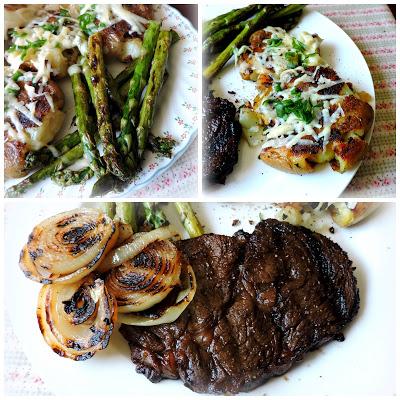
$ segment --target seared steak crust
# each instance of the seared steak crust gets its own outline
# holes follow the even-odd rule
[[[231,173],[238,160],[238,148],[241,136],[241,127],[239,123],[235,118],[236,114],[236,108],[232,103],[225,99],[208,95],[203,100],[203,176],[207,181],[224,184],[226,179],[227,175]]]
[[[332,340],[344,340],[342,330],[356,315],[360,303],[351,261],[338,245],[321,235],[300,227],[270,219],[259,223],[253,234],[241,233],[232,237],[211,234],[179,242],[178,246],[187,257],[197,275],[198,287],[194,300],[175,323],[146,328],[122,325],[121,332],[129,342],[133,361],[137,367],[137,371],[143,373],[154,383],[164,378],[182,379],[186,386],[197,392],[225,394],[232,394],[253,389],[270,378],[285,373],[308,352]]]

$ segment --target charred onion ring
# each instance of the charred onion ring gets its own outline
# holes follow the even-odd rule
[[[156,241],[148,245],[142,252],[132,259],[123,263],[122,265],[111,270],[106,279],[106,285],[108,290],[117,300],[119,313],[124,313],[145,310],[162,301],[171,291],[176,286],[180,284],[181,264],[181,258],[180,253],[174,244],[167,240]]]
[[[54,283],[71,283],[76,282],[91,273],[102,261],[105,255],[112,249],[118,237],[118,229],[113,220],[97,209],[86,209],[82,208],[59,214],[45,220],[35,227],[29,237],[28,242],[22,250],[20,258],[20,266],[26,276],[31,279],[45,284]]]
[[[165,306],[161,303],[151,309],[136,313],[118,314],[118,322],[130,325],[143,326],[151,326],[174,322],[183,312],[192,300],[195,294],[197,286],[194,271],[190,265],[187,265],[182,268],[181,282],[182,280],[182,287],[177,296],[174,304]]]
[[[106,348],[116,320],[116,311],[115,301],[106,288],[103,280],[92,274],[85,278],[82,282],[69,284],[60,284],[44,285],[40,291],[37,312],[39,326],[46,342],[58,355],[78,361],[85,360],[92,357],[96,351]]]
[[[172,238],[179,238],[179,234],[170,226],[166,226],[147,232],[142,232],[135,234],[129,242],[111,251],[110,252],[99,267],[98,271],[103,273],[108,271],[114,267],[121,265],[134,257],[144,250],[148,245],[157,240],[166,240]]]

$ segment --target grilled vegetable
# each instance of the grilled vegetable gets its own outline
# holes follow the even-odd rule
[[[65,153],[80,143],[80,135],[78,131],[68,134],[53,145],[54,148],[53,151],[48,148],[50,147],[44,147],[37,151],[33,151],[28,153],[26,157],[25,161],[26,171],[37,167],[43,166],[48,164],[56,158],[55,154],[57,153],[61,154]]]
[[[206,22],[203,25],[203,36],[206,37],[213,33],[230,25],[238,21],[247,19],[250,15],[254,14],[254,13],[263,6],[253,4],[239,9],[235,9]]]
[[[94,123],[91,118],[89,108],[90,100],[88,91],[82,79],[80,72],[70,75],[74,97],[75,105],[76,122],[83,147],[85,157],[88,162],[91,169],[99,176],[104,175],[106,171],[105,167],[99,153],[94,136]],[[68,177],[68,181],[71,182],[75,180]]]
[[[158,207],[157,203],[147,202],[143,202],[142,205],[143,205],[144,215],[145,216],[144,225],[146,229],[156,229],[169,224],[164,213],[161,208]]]
[[[246,25],[246,21],[242,21],[234,25],[224,28],[213,33],[204,39],[202,46],[202,50],[207,53],[212,54],[216,53],[217,51],[221,51]]]
[[[117,314],[115,301],[106,288],[103,280],[91,274],[82,281],[65,285],[58,284],[44,285],[40,291],[37,312],[39,326],[45,340],[56,354],[77,361],[81,361],[89,359],[99,350],[106,348],[113,330]]]
[[[169,239],[179,237],[178,233],[170,226],[165,226],[146,233],[142,232],[134,235],[131,242],[130,242],[111,251],[104,260],[98,270],[98,272],[106,272],[115,267],[121,265],[125,262],[135,257],[154,241],[160,241]]]
[[[134,233],[135,232],[137,231],[136,210],[136,205],[135,203],[127,202],[120,202],[116,203],[116,214],[124,224],[129,224],[132,228]]]
[[[26,277],[44,284],[53,283],[72,283],[78,281],[96,269],[106,255],[113,248],[118,236],[118,230],[113,220],[97,209],[77,209],[56,215],[43,221],[33,229],[28,241],[21,252],[20,261],[20,266]]]
[[[203,75],[205,79],[211,79],[217,74],[232,56],[235,48],[242,46],[246,42],[249,37],[261,24],[266,23],[272,18],[281,19],[296,13],[304,7],[304,5],[296,4],[290,5],[283,8],[278,8],[278,12],[275,5],[269,5],[264,7],[251,19],[247,21],[242,30],[221,53],[217,55],[211,63],[203,71]]]
[[[114,80],[117,87],[121,88],[124,83],[130,80],[134,73],[138,60],[139,59],[135,59],[124,69],[116,76]]]
[[[191,238],[197,237],[203,235],[204,231],[195,214],[190,204],[191,203],[179,202],[175,202],[175,206],[177,210],[181,221],[185,229]]]
[[[138,155],[139,159],[141,159],[147,144],[149,131],[153,123],[155,111],[155,104],[163,83],[169,51],[174,35],[173,31],[161,31],[159,35],[153,61],[151,67],[149,79],[139,116],[139,122],[137,127]]]
[[[121,152],[125,157],[125,161],[132,172],[137,166],[137,142],[134,136],[134,129],[137,125],[137,120],[140,100],[142,92],[147,83],[154,52],[156,46],[160,28],[160,24],[156,22],[151,21],[144,35],[143,42],[144,53],[137,64],[133,75],[130,81],[129,89],[126,101],[123,108],[123,115],[121,121],[121,133],[119,141],[119,147]]]
[[[103,158],[108,170],[114,175],[125,181],[129,179],[129,175],[123,164],[121,157],[116,148],[116,139],[112,127],[107,94],[107,83],[103,55],[101,47],[102,47],[101,35],[97,33],[89,37],[88,46],[88,63],[94,95],[94,103],[96,111],[98,129],[104,152]]]
[[[38,182],[53,175],[58,171],[63,169],[73,164],[83,156],[83,145],[80,143],[64,154],[59,157],[55,159],[48,165],[35,172],[17,184],[11,187],[6,191],[5,196],[8,197],[19,197],[27,191],[31,187]]]
[[[94,170],[90,167],[85,167],[78,170],[64,169],[60,171],[56,171],[51,177],[52,181],[58,185],[64,187],[75,185],[82,184],[89,180],[94,176]]]
[[[123,313],[146,310],[150,308],[164,299],[180,281],[181,265],[180,254],[175,246],[167,240],[163,241],[157,241],[150,244],[136,257],[125,262],[120,266],[112,269],[106,279],[106,286],[109,292],[116,298],[118,306],[119,313]]]
[[[152,326],[174,322],[183,312],[193,299],[197,288],[195,275],[191,265],[182,265],[181,281],[180,290],[175,297],[171,305],[168,298],[175,294],[175,292],[171,293],[164,301],[150,309],[141,312],[121,313],[118,317],[118,322],[130,325],[145,326]]]

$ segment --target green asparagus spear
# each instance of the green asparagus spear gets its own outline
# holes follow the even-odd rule
[[[232,56],[235,48],[239,47],[244,44],[249,37],[259,26],[262,23],[270,16],[271,11],[277,10],[274,5],[269,5],[271,6],[266,6],[259,11],[252,19],[247,21],[243,29],[235,38],[211,63],[208,67],[203,70],[203,77],[206,79],[210,79],[215,76],[226,63]]]
[[[139,59],[135,59],[123,70],[114,78],[115,83],[118,88],[122,88],[120,87],[126,82],[130,80],[134,73],[138,60]]]
[[[305,5],[299,4],[291,4],[284,7],[273,13],[270,17],[271,20],[274,20],[290,16],[304,9]]]
[[[253,4],[239,9],[235,9],[231,11],[206,22],[203,25],[203,36],[205,37],[211,34],[236,22],[247,18],[254,13],[261,7],[261,5]]]
[[[127,202],[117,202],[116,205],[116,215],[120,218],[123,223],[131,225],[132,228],[134,233],[137,232],[136,210],[136,206],[135,203]]]
[[[24,193],[31,187],[36,183],[48,177],[52,176],[55,172],[63,169],[71,165],[83,156],[83,145],[80,143],[64,154],[57,158],[48,165],[35,172],[25,179],[19,183],[9,188],[6,192],[6,197],[20,197]]]
[[[123,115],[121,121],[120,152],[127,157],[126,161],[129,167],[133,169],[137,168],[137,163],[136,154],[137,156],[136,142],[134,136],[134,128],[137,124],[137,117],[141,95],[143,90],[147,83],[151,64],[153,57],[160,29],[160,24],[156,22],[151,21],[144,35],[142,46],[145,52],[138,61],[133,75],[131,79],[127,99],[123,108]]]
[[[85,158],[88,160],[89,165],[98,176],[104,175],[106,171],[105,167],[99,153],[94,136],[94,123],[90,115],[89,108],[90,100],[88,91],[82,79],[80,72],[71,75],[71,79],[75,105],[76,122],[83,146]],[[61,174],[56,180],[62,182]],[[69,177],[65,180],[71,182],[74,180]]]
[[[43,166],[48,164],[56,158],[53,151],[51,151],[48,147],[44,147],[37,151],[33,151],[28,153],[25,160],[25,169],[30,170],[34,168]],[[80,135],[78,131],[69,134],[62,138],[57,142],[54,145],[55,150],[60,154],[63,154],[75,146],[80,143]]]
[[[123,103],[120,95],[118,86],[116,82],[110,73],[106,70],[107,85],[107,89],[110,100],[114,102],[118,107],[120,109],[124,108],[123,107]]]
[[[164,80],[164,75],[168,58],[169,49],[172,43],[173,34],[172,31],[161,31],[159,35],[153,61],[152,64],[148,84],[145,93],[139,116],[139,122],[137,128],[138,150],[139,159],[141,159],[144,151],[147,145],[149,131],[152,125],[154,119],[155,107],[156,101]]]
[[[244,27],[248,21],[241,21],[241,22],[223,29],[219,30],[215,32],[209,36],[203,41],[202,48],[203,52],[210,54],[214,54],[218,51],[222,50],[225,46],[227,42],[232,40]]]
[[[108,215],[110,218],[114,218],[116,210],[116,204],[113,202],[102,202],[101,204],[100,202],[100,207],[104,213]]]
[[[157,208],[157,203],[144,202],[142,203],[144,211],[145,219],[144,224],[146,228],[156,229],[169,224],[169,223],[163,211],[158,207]]]
[[[94,102],[97,118],[98,131],[103,147],[104,154],[103,158],[108,170],[122,180],[129,180],[130,176],[125,168],[120,155],[117,150],[116,145],[116,139],[112,127],[107,94],[107,83],[102,48],[102,41],[100,33],[89,36],[88,47],[88,63],[90,74],[90,80],[93,86],[94,98]]]
[[[179,202],[175,202],[175,206],[177,210],[181,221],[185,229],[191,238],[197,237],[203,235],[204,231],[195,214],[190,204],[191,203]]]
[[[90,179],[94,176],[94,170],[90,167],[84,167],[83,169],[77,170],[64,169],[60,171],[56,171],[51,177],[52,181],[59,185],[63,187],[80,184],[84,183]]]

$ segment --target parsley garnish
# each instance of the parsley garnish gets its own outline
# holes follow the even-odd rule
[[[282,39],[277,37],[274,37],[270,39],[267,42],[268,46],[273,47],[277,47],[281,45],[282,43]]]
[[[314,118],[314,108],[310,100],[305,100],[299,99],[295,100],[287,99],[288,100],[276,101],[275,104],[275,109],[278,117],[282,118],[286,121],[290,114],[294,114],[298,119],[306,123],[310,123]]]
[[[59,15],[63,17],[70,17],[69,11],[67,9],[61,8],[60,9]]]
[[[31,42],[27,40],[28,45],[13,45],[7,50],[10,52],[21,51],[21,56],[20,54],[22,61],[26,57],[28,50],[32,48],[37,49],[41,47],[46,43],[46,39],[38,39],[37,41]]]
[[[44,30],[49,31],[54,34],[57,34],[59,26],[56,24],[52,24],[48,23],[41,26]]]
[[[292,47],[298,51],[300,52],[304,52],[306,49],[305,45],[301,42],[297,40],[297,39],[293,37],[292,42]]]

